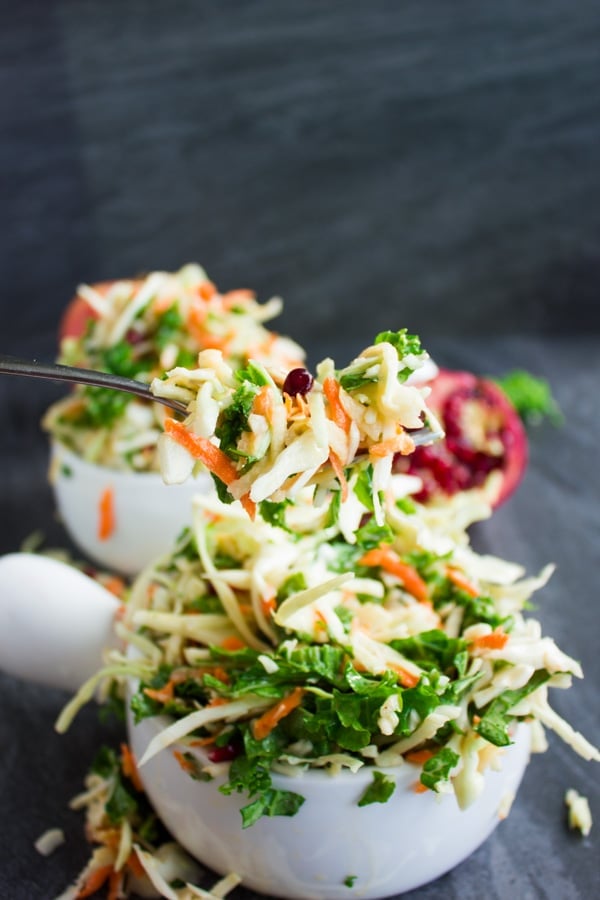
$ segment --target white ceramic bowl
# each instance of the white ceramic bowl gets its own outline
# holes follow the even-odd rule
[[[248,888],[286,900],[342,900],[346,898],[382,898],[399,894],[434,880],[469,856],[491,833],[500,820],[501,805],[516,792],[529,758],[529,728],[521,725],[514,744],[504,754],[502,771],[487,771],[484,790],[476,802],[464,812],[460,810],[453,795],[414,792],[420,769],[408,763],[396,771],[397,788],[388,803],[358,807],[356,803],[373,778],[367,766],[354,775],[348,772],[335,776],[314,770],[293,777],[273,775],[275,788],[293,790],[306,798],[296,816],[263,818],[243,831],[239,809],[249,801],[240,795],[224,796],[218,789],[225,777],[206,782],[194,780],[180,768],[170,748],[153,757],[140,770],[145,789],[160,818],[180,844],[199,860],[220,874],[236,872]],[[135,725],[129,720],[130,743],[138,760],[166,720],[154,717]],[[194,751],[201,761],[207,763],[200,749]],[[344,882],[355,875],[351,886]]]
[[[208,493],[214,489],[210,475],[201,475],[180,485],[165,485],[158,473],[121,472],[87,462],[55,440],[52,444],[51,480],[60,517],[71,538],[78,548],[99,565],[129,575],[137,574],[143,567],[163,553],[167,552],[183,527],[191,523],[192,497],[199,493]],[[112,489],[115,527],[111,535],[103,540],[99,536],[99,507],[102,495],[108,489]]]

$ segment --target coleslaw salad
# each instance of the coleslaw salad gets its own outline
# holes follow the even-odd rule
[[[119,280],[102,285],[80,285],[77,294],[89,307],[90,316],[83,334],[62,338],[58,362],[111,372],[148,383],[175,365],[192,366],[201,349],[217,348],[235,368],[242,367],[251,357],[268,367],[274,379],[283,379],[290,368],[303,362],[304,352],[295,342],[266,328],[264,324],[281,312],[282,300],[276,297],[261,305],[251,290],[241,289],[221,293],[199,265],[191,264],[174,273],[155,271],[139,279]],[[68,396],[54,404],[45,415],[42,425],[57,439],[89,461],[112,468],[139,471],[157,471],[159,467],[156,445],[163,428],[165,413],[159,404],[149,404],[124,393],[96,387],[79,387]]]
[[[131,702],[136,718],[167,714],[171,721],[148,746],[140,765],[160,751],[174,752],[192,777],[208,778],[225,767],[230,775],[224,790],[248,794],[242,825],[248,827],[263,815],[293,815],[304,799],[293,791],[273,791],[269,775],[317,767],[332,772],[372,766],[375,784],[363,803],[384,802],[394,788],[388,773],[408,761],[421,765],[419,790],[454,792],[461,808],[472,804],[483,787],[485,768],[497,764],[517,722],[532,719],[556,732],[584,758],[599,760],[599,752],[549,707],[548,689],[569,687],[573,677],[583,676],[579,664],[560,650],[523,611],[533,592],[545,584],[553,568],[526,579],[518,566],[496,558],[478,555],[468,546],[465,517],[482,515],[482,508],[430,510],[408,500],[401,478],[385,496],[383,526],[370,517],[349,544],[336,523],[327,522],[328,510],[301,503],[288,510],[296,519],[292,530],[258,519],[252,523],[243,510],[203,497],[196,502],[193,527],[182,535],[174,551],[144,573],[135,584],[117,631],[136,656],[110,651],[107,669],[86,684],[65,709],[56,726],[62,732],[100,681],[133,678],[140,682]],[[186,747],[203,749],[204,765],[186,754]]]

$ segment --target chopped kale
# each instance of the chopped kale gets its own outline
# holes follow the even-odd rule
[[[394,792],[396,785],[394,780],[380,772],[376,770],[373,773],[373,781],[367,788],[358,802],[358,806],[361,807],[375,803],[384,803],[388,801]]]

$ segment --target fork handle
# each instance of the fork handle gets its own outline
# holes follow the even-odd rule
[[[16,375],[102,387],[117,390],[136,395],[146,400],[158,402],[181,413],[187,414],[187,408],[183,403],[168,398],[156,397],[151,393],[149,386],[139,381],[104,372],[56,364],[43,363],[36,360],[25,360],[5,354],[0,354],[0,374]]]

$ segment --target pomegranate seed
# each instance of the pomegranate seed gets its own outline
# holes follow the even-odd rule
[[[290,396],[305,395],[310,391],[313,385],[314,379],[310,372],[304,368],[297,368],[290,371],[287,375],[283,385],[283,392]]]
[[[241,747],[238,743],[231,743],[220,747],[216,747],[209,751],[208,754],[210,761],[215,763],[222,762],[231,761],[239,755]]]

